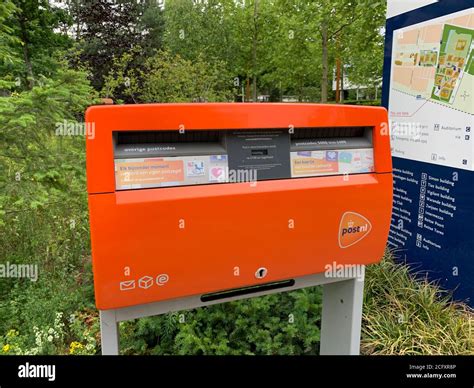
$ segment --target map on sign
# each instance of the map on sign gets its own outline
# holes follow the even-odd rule
[[[391,86],[389,100],[389,111],[391,126],[392,154],[398,157],[464,169],[473,170],[474,144],[472,137],[474,105],[474,13],[473,8],[393,31],[393,39],[391,73]]]

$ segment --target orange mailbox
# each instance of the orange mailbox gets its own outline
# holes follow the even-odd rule
[[[296,278],[325,272],[327,264],[366,264],[378,262],[383,254],[390,224],[392,197],[392,172],[386,110],[382,108],[337,105],[209,103],[205,104],[161,104],[90,107],[85,120],[95,125],[95,137],[87,139],[87,170],[92,250],[96,303],[100,310],[115,309],[198,295],[204,302],[231,295],[269,288],[290,287]]]

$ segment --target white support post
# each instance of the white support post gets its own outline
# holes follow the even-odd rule
[[[102,355],[119,355],[119,336],[118,323],[116,319],[116,314],[115,310],[100,310],[100,325],[101,335]]]
[[[320,355],[358,355],[360,352],[360,338],[362,314],[364,277],[356,278],[323,285],[323,296],[322,319],[320,351]]]

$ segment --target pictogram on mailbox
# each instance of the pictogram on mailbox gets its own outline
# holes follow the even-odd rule
[[[305,104],[162,104],[90,107],[85,120],[95,123],[96,137],[87,141],[87,170],[92,249],[96,302],[99,309],[106,310],[197,295],[212,299],[216,293],[293,280],[306,275],[322,273],[326,263],[367,264],[379,261],[383,253],[389,229],[392,198],[392,172],[389,138],[380,132],[387,124],[387,112],[384,108]]]

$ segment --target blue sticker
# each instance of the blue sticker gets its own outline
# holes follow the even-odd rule
[[[352,159],[352,153],[348,152],[341,152],[339,155],[339,161],[343,163],[351,163]]]
[[[227,155],[211,155],[210,158],[210,162],[227,162]]]
[[[338,152],[336,151],[327,151],[326,154],[326,160],[329,161],[337,161],[338,159]]]
[[[311,151],[298,151],[297,154],[298,156],[311,157]]]

